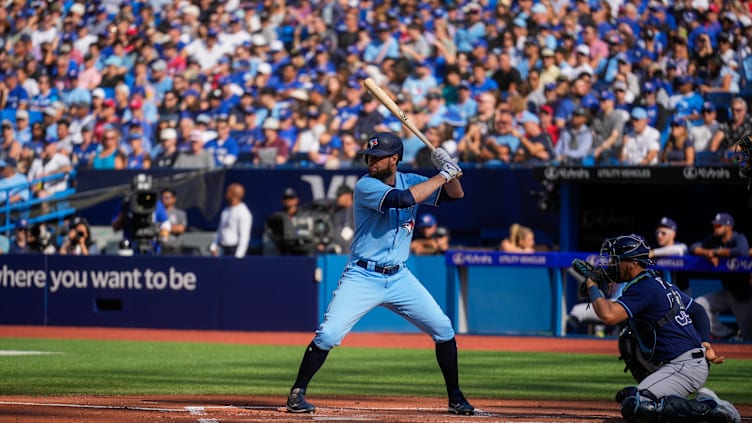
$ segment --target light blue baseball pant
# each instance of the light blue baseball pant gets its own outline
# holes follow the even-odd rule
[[[350,262],[346,267],[334,292],[323,321],[316,333],[313,341],[319,349],[328,350],[340,344],[342,340],[362,317],[376,307],[383,306],[402,316],[418,328],[432,337],[435,342],[443,342],[451,340],[455,334],[449,319],[428,291],[406,267],[391,276],[369,271]]]

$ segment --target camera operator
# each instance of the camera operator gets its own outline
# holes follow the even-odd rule
[[[299,197],[293,188],[286,188],[283,193],[282,200],[283,210],[274,213],[268,217],[265,223],[264,238],[264,255],[313,255],[317,253],[329,251],[332,247],[331,224],[330,213],[331,205],[327,203],[314,203],[304,208],[299,207]]]
[[[128,240],[133,247],[135,254],[144,255],[154,255],[160,252],[161,244],[169,235],[171,227],[170,221],[165,209],[157,193],[153,188],[151,175],[139,174],[133,178],[130,194],[126,195],[112,223],[113,231],[123,230],[123,239]]]
[[[69,230],[60,248],[59,253],[65,255],[95,255],[99,253],[98,247],[95,242],[91,239],[90,229],[88,223],[85,218],[77,217],[72,220],[68,226]]]

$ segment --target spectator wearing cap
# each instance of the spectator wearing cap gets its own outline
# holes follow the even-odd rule
[[[5,86],[6,94],[0,98],[0,108],[8,110],[27,110],[29,105],[29,95],[26,89],[19,83],[18,74],[18,70],[12,69],[5,74]]]
[[[559,139],[561,130],[554,122],[554,111],[553,107],[549,104],[544,104],[540,106],[540,110],[538,115],[540,122],[541,127],[545,133],[546,133],[550,136],[552,141],[552,145],[555,147]]]
[[[658,164],[658,155],[660,148],[660,134],[656,129],[649,126],[647,120],[647,113],[645,109],[641,107],[636,107],[631,111],[632,130],[624,136],[623,149],[622,147],[621,160],[622,164],[637,166],[648,166]]]
[[[49,76],[44,74],[39,76],[38,81],[38,86],[39,92],[34,96],[33,96],[29,102],[29,111],[43,112],[60,99],[57,92],[51,85],[51,81]]]
[[[483,95],[477,97],[477,99],[472,96],[472,91],[470,83],[467,81],[462,81],[457,90],[457,102],[450,106],[455,110],[457,110],[461,118],[467,121],[478,113],[479,104],[479,100],[487,98]],[[493,99],[494,105],[496,104],[496,99],[494,95],[490,95]]]
[[[657,87],[655,83],[647,80],[642,86],[641,93],[641,99],[639,102],[646,111],[648,115],[648,124],[657,129],[663,134],[667,126],[669,113],[662,103],[657,102]]]
[[[415,254],[433,254],[433,249],[429,252],[425,252],[427,248],[431,248],[433,245],[433,238],[438,227],[438,223],[437,220],[433,214],[426,213],[419,218],[416,227],[416,231],[410,246],[411,252]]]
[[[0,144],[0,157],[11,158],[18,159],[21,152],[22,145],[16,138],[12,123],[8,120],[3,120],[0,126],[0,140],[2,140]]]
[[[593,156],[597,163],[602,164],[617,164],[620,158],[625,125],[627,121],[621,111],[615,109],[615,95],[609,91],[605,90],[600,93],[600,107],[599,111],[594,118],[592,123],[593,137]]]
[[[693,78],[689,76],[679,76],[676,80],[678,87],[678,92],[671,96],[669,102],[670,108],[674,110],[676,115],[684,118],[693,124],[701,124],[701,109],[704,102],[702,96],[695,91],[693,87]]]
[[[592,77],[594,74],[593,68],[591,65],[591,52],[589,46],[585,44],[579,44],[575,49],[575,65],[570,75],[570,80],[578,79],[583,74],[587,74]]]
[[[122,169],[122,162],[115,159],[118,155],[120,146],[121,132],[113,125],[104,125],[100,148],[98,150],[91,158],[90,167],[94,169]]]
[[[206,143],[204,148],[214,155],[216,167],[230,167],[234,165],[237,160],[239,153],[239,147],[237,141],[231,135],[231,126],[229,120],[229,116],[225,114],[217,115],[216,122],[216,127],[217,137]]]
[[[376,26],[376,34],[365,48],[363,52],[363,58],[364,62],[377,65],[381,63],[387,58],[396,59],[400,57],[400,53],[399,44],[396,38],[392,34],[392,30],[388,23],[384,22],[379,22]]]
[[[554,84],[561,73],[561,71],[555,60],[555,52],[550,48],[544,47],[541,52],[542,67],[540,71],[540,85],[544,87],[549,84]]]
[[[70,172],[73,169],[69,158],[65,155],[57,152],[57,139],[47,138],[44,143],[44,146],[41,155],[32,162],[28,174],[28,180],[33,181],[37,179],[57,174]],[[67,178],[61,178],[39,184],[32,186],[32,193],[38,198],[45,198],[58,192],[63,191],[68,188],[68,182]]]
[[[94,123],[90,123],[82,127],[77,137],[73,137],[73,149],[71,153],[71,159],[72,165],[76,167],[83,166],[89,166],[93,157],[98,152],[99,144],[94,142]]]
[[[0,205],[22,201],[27,201],[30,196],[30,192],[28,186],[18,187],[28,182],[26,176],[18,172],[16,168],[16,160],[11,158],[0,159]],[[14,187],[14,189],[8,189]]]
[[[690,137],[686,120],[683,118],[675,116],[671,122],[671,131],[669,136],[660,155],[660,162],[664,164],[680,166],[690,166],[694,165],[695,159],[695,149],[693,139]]]
[[[150,70],[149,81],[154,90],[155,98],[155,102],[162,102],[166,93],[173,89],[173,83],[172,78],[167,71],[167,62],[163,59],[158,59],[150,64]]]
[[[519,138],[520,144],[515,153],[514,160],[517,163],[525,163],[540,164],[550,161],[553,157],[553,144],[550,135],[541,128],[540,119],[535,114],[529,113],[525,113],[519,122],[522,126],[523,132],[513,129],[513,134]]]
[[[272,117],[267,117],[262,126],[264,133],[264,137],[254,150],[254,156],[253,163],[257,165],[262,165],[271,166],[285,164],[289,158],[290,152],[290,147],[287,141],[286,141],[279,136],[280,124],[279,119]]]
[[[752,282],[748,273],[740,272],[713,273],[712,279],[721,279],[722,290],[701,296],[695,299],[697,303],[703,306],[708,314],[711,326],[710,331],[714,337],[723,339],[733,336],[734,332],[729,328],[721,323],[717,313],[732,312],[736,319],[742,338],[747,341],[752,340]],[[713,265],[718,266],[720,257],[749,257],[749,242],[744,234],[734,231],[734,219],[729,213],[719,212],[712,218],[713,233],[701,240],[690,245],[689,250],[692,254],[707,258]]]
[[[156,153],[153,162],[154,168],[172,168],[176,161],[179,153],[177,146],[177,140],[178,134],[175,128],[167,128],[160,130],[160,142],[155,151]]]
[[[25,110],[21,109],[16,111],[15,133],[15,137],[22,145],[26,144],[30,142],[32,138],[32,132],[31,127],[29,121],[29,112]]]
[[[498,54],[499,67],[490,77],[495,81],[500,92],[517,93],[519,87],[523,80],[519,71],[512,64],[510,53],[507,51],[503,51]]]
[[[682,256],[687,254],[688,248],[686,244],[676,241],[677,232],[678,226],[674,220],[668,217],[662,217],[659,221],[655,231],[656,247],[650,249],[649,254],[650,258],[671,256]]]
[[[173,165],[173,169],[206,169],[210,170],[216,168],[216,162],[213,154],[204,149],[205,139],[205,131],[198,129],[194,129],[189,136],[189,149],[185,151],[180,151]]]
[[[579,165],[591,153],[593,142],[593,134],[588,124],[589,112],[582,106],[577,106],[572,113],[571,119],[571,123],[561,130],[559,140],[556,144],[554,151],[555,159],[559,162],[566,165]]]
[[[748,110],[747,102],[741,97],[734,97],[731,102],[732,119],[731,122],[722,123],[720,130],[714,136],[710,145],[710,151],[714,152],[718,152],[723,155],[730,153],[734,144],[743,136],[752,133],[752,122],[747,112]]]
[[[717,120],[716,104],[706,101],[702,107],[703,123],[700,125],[693,125],[689,130],[689,137],[693,140],[696,153],[709,151],[713,137],[721,131],[721,124]],[[725,105],[721,105],[721,107],[726,107]]]
[[[124,82],[125,78],[125,73],[127,72],[127,68],[122,65],[123,63],[122,58],[114,54],[104,59],[104,67],[101,72],[101,81],[99,86],[105,88],[114,88],[119,84]]]

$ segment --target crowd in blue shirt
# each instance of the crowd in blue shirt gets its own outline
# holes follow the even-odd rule
[[[1,159],[11,159],[22,175],[50,143],[77,167],[142,169],[153,167],[316,166],[339,168],[363,165],[357,151],[370,134],[383,129],[399,133],[405,142],[404,166],[420,167],[422,143],[362,87],[369,76],[387,90],[415,124],[467,166],[518,166],[544,164],[599,165],[686,165],[733,162],[735,140],[752,130],[746,109],[752,93],[751,22],[749,5],[708,0],[673,2],[657,0],[516,0],[399,2],[392,0],[187,1],[36,0],[14,3],[0,11],[0,104],[3,125]]]

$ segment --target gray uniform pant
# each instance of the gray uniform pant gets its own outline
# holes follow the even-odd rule
[[[705,358],[705,352],[704,348],[694,348],[680,355],[673,360],[664,364],[651,374],[644,379],[638,386],[638,390],[648,390],[658,399],[671,395],[677,395],[684,398],[694,393],[703,386],[708,376],[709,369],[708,364]]]

